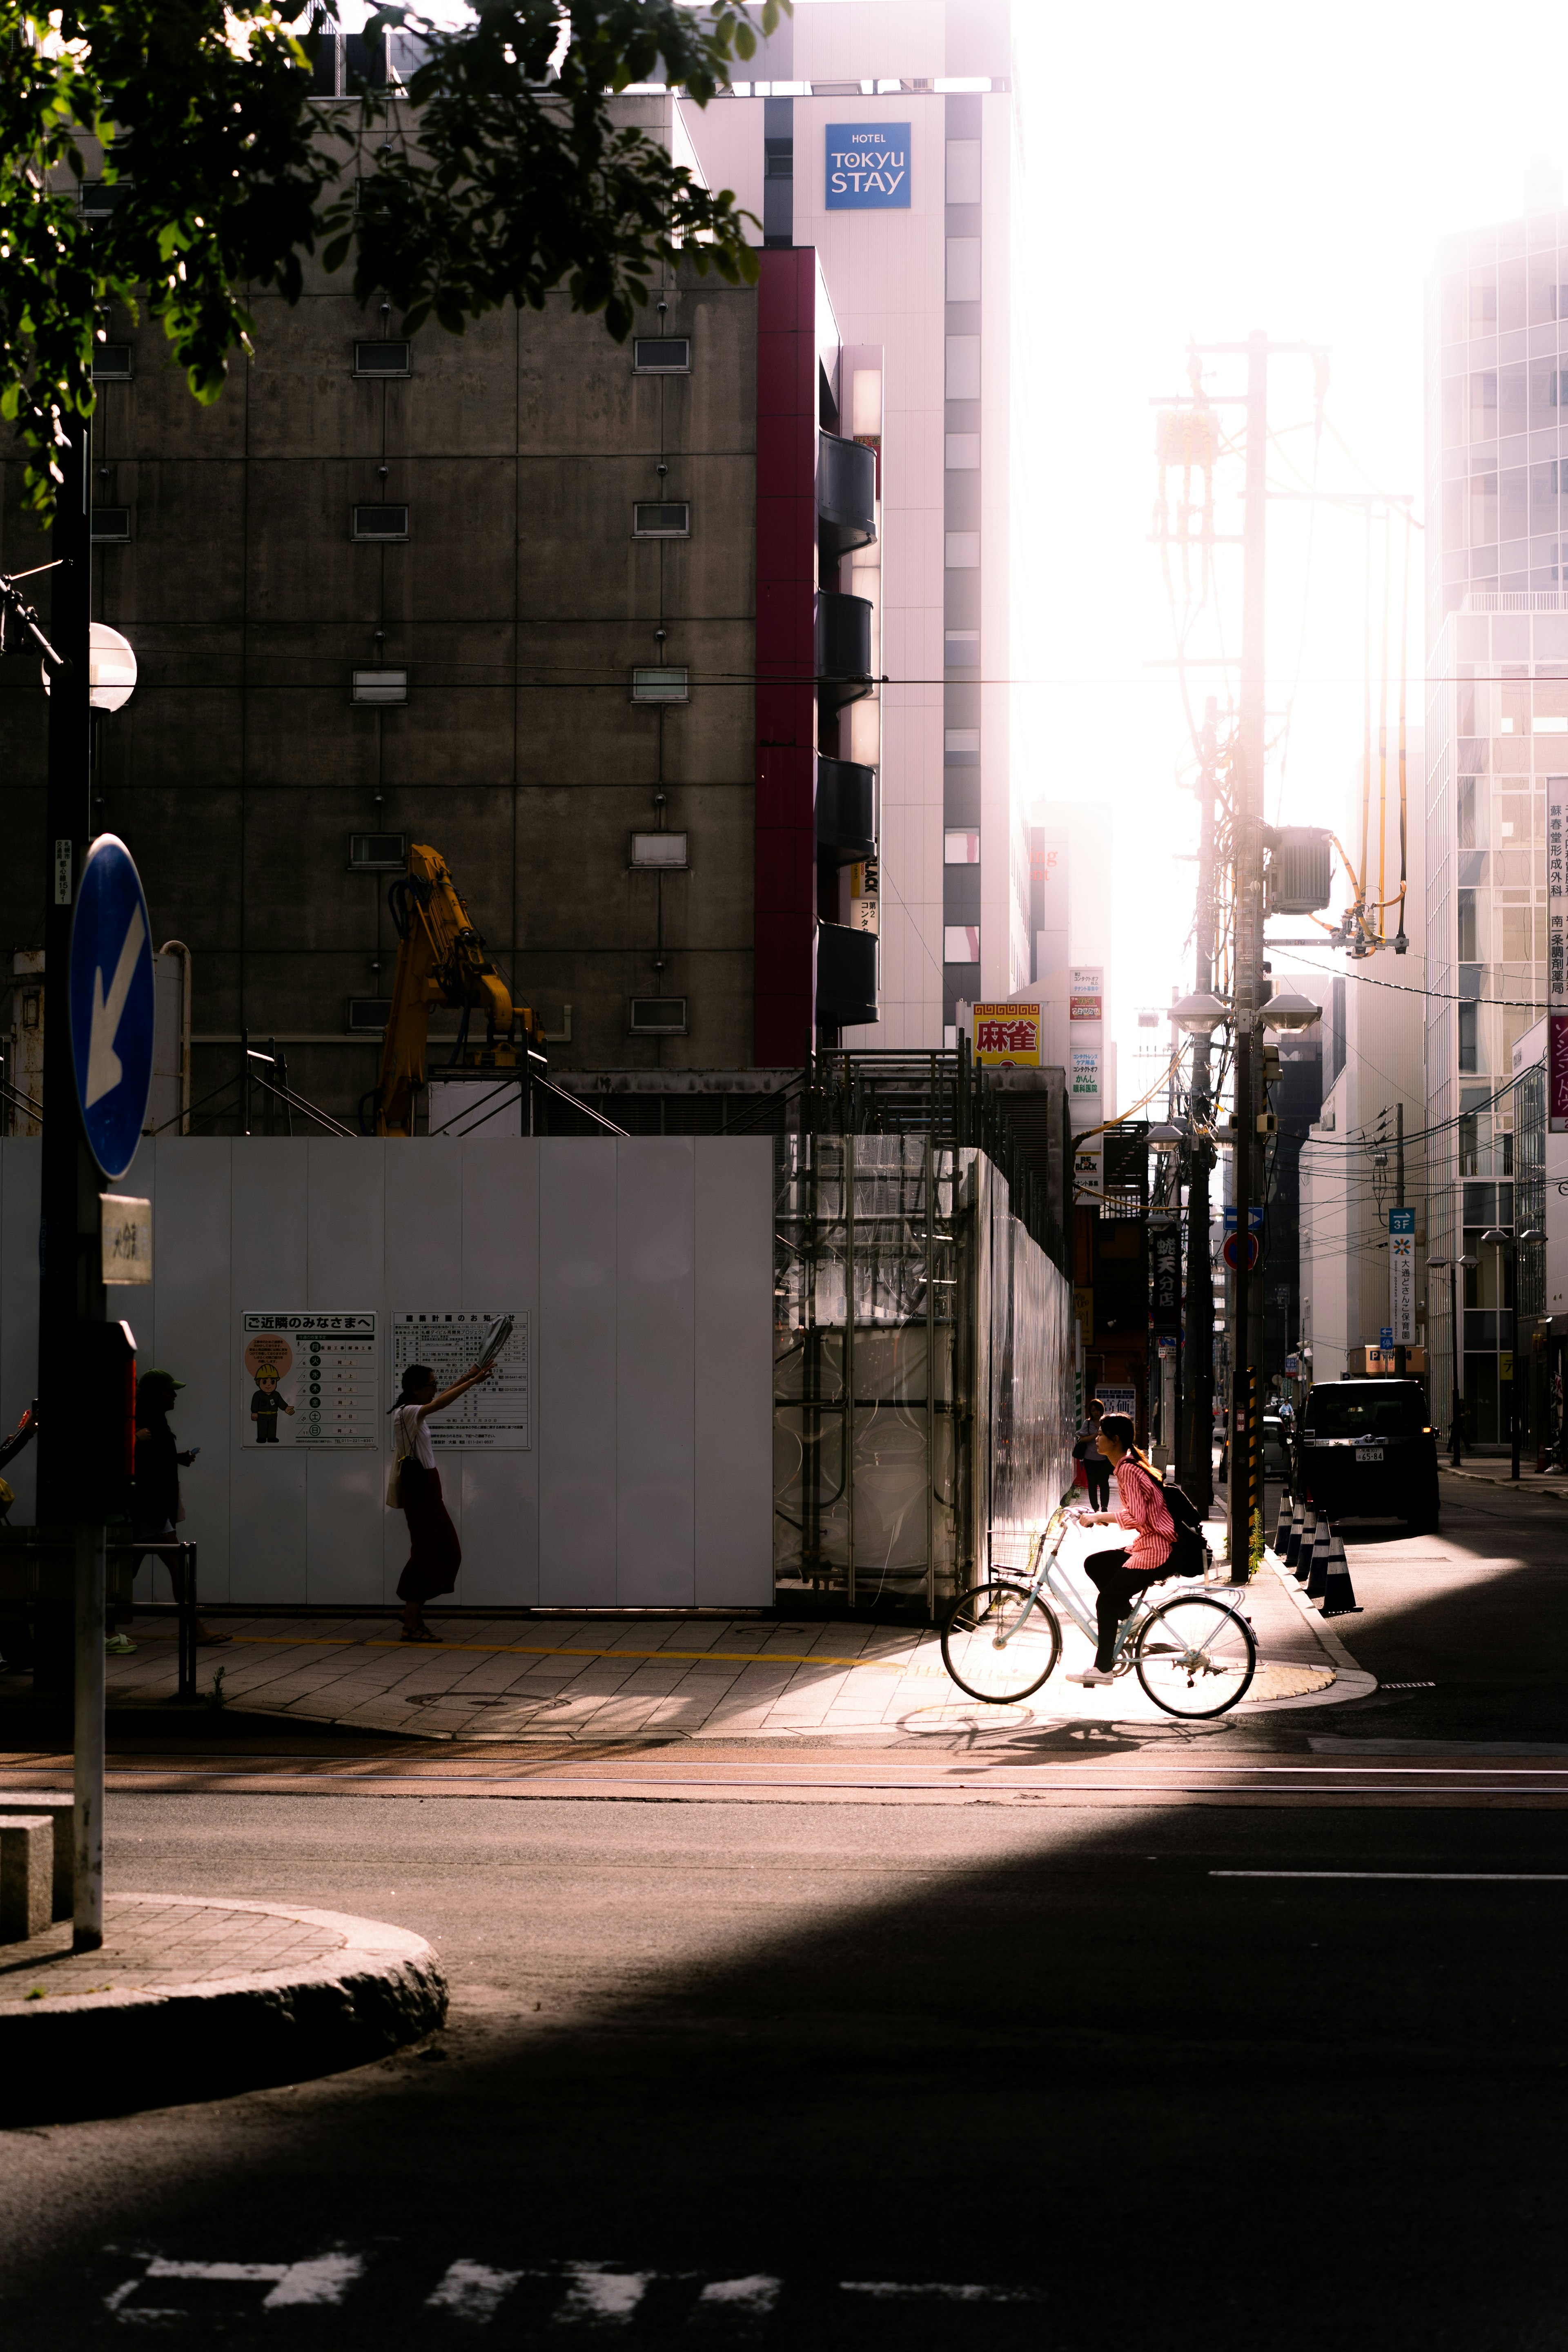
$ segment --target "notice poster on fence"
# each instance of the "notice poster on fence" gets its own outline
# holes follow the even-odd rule
[[[440,1391],[456,1383],[492,1350],[493,1373],[450,1406],[430,1416],[426,1425],[437,1451],[528,1450],[531,1447],[531,1318],[527,1309],[395,1310],[392,1318],[392,1394],[400,1392],[405,1368],[418,1362],[433,1370]]]
[[[378,1446],[381,1436],[375,1312],[296,1310],[243,1311],[239,1339],[242,1444],[247,1447],[302,1447],[339,1449]]]

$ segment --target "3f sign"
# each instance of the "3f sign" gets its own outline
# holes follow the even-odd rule
[[[826,129],[826,209],[910,208],[910,124],[889,123],[828,124]]]

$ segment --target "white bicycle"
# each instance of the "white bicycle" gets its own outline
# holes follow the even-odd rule
[[[1002,1571],[958,1596],[943,1627],[941,1645],[947,1672],[963,1692],[985,1703],[1006,1704],[1027,1698],[1047,1682],[1062,1654],[1061,1611],[1093,1643],[1099,1641],[1094,1612],[1068,1582],[1058,1555],[1070,1518],[1060,1507],[1031,1540],[1027,1564],[1022,1571]],[[1258,1668],[1256,1643],[1248,1621],[1214,1589],[1188,1581],[1163,1599],[1150,1586],[1119,1628],[1110,1670],[1119,1675],[1133,1669],[1145,1694],[1165,1713],[1190,1719],[1217,1717],[1240,1703]]]

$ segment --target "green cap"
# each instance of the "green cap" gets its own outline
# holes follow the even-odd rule
[[[156,1383],[165,1385],[177,1391],[186,1385],[166,1370],[155,1368],[140,1374],[138,1381],[138,1388]]]

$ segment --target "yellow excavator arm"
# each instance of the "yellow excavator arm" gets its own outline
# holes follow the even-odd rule
[[[458,1042],[449,1067],[475,1070],[524,1069],[528,1052],[542,1053],[542,1025],[530,1007],[516,1007],[466,908],[441,855],[429,845],[413,844],[408,850],[408,873],[394,885],[388,896],[400,942],[375,1101],[374,1132],[379,1135],[412,1136],[416,1089],[426,1083],[428,1023],[434,1006],[458,1007],[463,1014]],[[468,1036],[474,1013],[484,1014],[483,1041]]]

